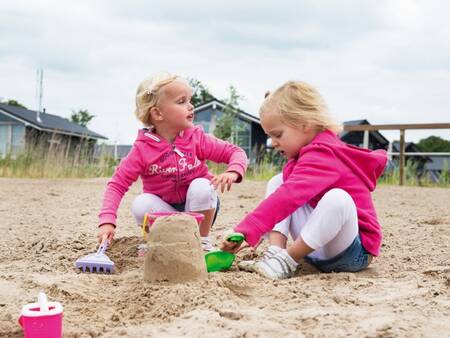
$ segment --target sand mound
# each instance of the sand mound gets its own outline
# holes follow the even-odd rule
[[[203,280],[207,278],[207,273],[203,253],[201,248],[199,232],[197,222],[193,217],[186,215],[173,215],[175,216],[162,217],[157,219],[151,228],[148,242],[149,248],[145,258],[144,276],[144,280],[152,282],[166,281],[172,283]]]

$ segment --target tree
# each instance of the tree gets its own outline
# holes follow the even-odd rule
[[[91,115],[86,109],[81,109],[77,111],[72,110],[72,113],[70,118],[71,122],[73,122],[80,125],[84,127],[86,127],[89,122],[95,117],[95,115]]]
[[[423,152],[450,152],[450,141],[440,138],[442,137],[434,136],[429,136],[428,138],[422,139],[417,143],[418,148]]]
[[[188,78],[188,82],[191,87],[193,91],[193,95],[191,101],[191,102],[194,106],[195,107],[202,105],[202,104],[207,102],[214,98],[212,94],[210,93],[208,88],[200,81],[196,79],[192,78]]]
[[[233,137],[236,137],[239,130],[239,123],[238,125],[237,120],[239,105],[239,101],[244,98],[237,92],[235,87],[231,85],[228,90],[229,94],[228,98],[225,100],[226,104],[224,108],[222,116],[217,120],[216,128],[214,130],[214,135],[219,138],[229,141],[232,141]]]
[[[23,108],[27,109],[27,108],[16,100],[10,99],[5,103],[11,106]]]

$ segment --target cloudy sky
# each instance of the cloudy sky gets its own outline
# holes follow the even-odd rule
[[[43,105],[48,113],[69,117],[72,110],[87,109],[96,116],[89,128],[108,137],[110,143],[131,144],[140,125],[133,115],[135,90],[141,80],[154,72],[167,71],[201,80],[217,98],[226,98],[228,85],[234,85],[245,99],[241,104],[242,109],[256,115],[264,93],[291,79],[303,80],[316,86],[323,95],[333,113],[341,121],[366,118],[373,124],[450,122],[450,1],[379,0],[302,1],[234,1],[184,1],[54,0],[26,1],[0,1],[0,95],[2,99],[15,99],[32,109],[37,109],[36,88],[36,69],[44,68],[44,90]],[[406,131],[407,141],[416,141],[431,134],[450,139],[450,131]],[[398,132],[382,132],[390,139],[398,138]]]

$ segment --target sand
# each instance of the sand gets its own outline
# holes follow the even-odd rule
[[[176,215],[157,218],[150,229],[148,237],[147,251],[144,262],[144,272],[143,279],[148,282],[157,282],[180,283],[199,281],[203,281],[208,277],[201,244],[198,224],[194,217],[184,214]]]
[[[376,258],[368,270],[358,273],[323,274],[303,263],[299,276],[285,281],[271,281],[254,274],[233,270],[222,273],[210,273],[205,281],[182,283],[147,283],[143,281],[144,258],[137,255],[137,247],[143,240],[130,212],[131,200],[141,191],[138,183],[127,194],[121,206],[116,240],[107,253],[116,264],[116,273],[112,275],[99,275],[77,272],[73,267],[74,261],[80,256],[94,251],[97,214],[106,179],[63,180],[0,179],[0,230],[3,238],[0,244],[0,337],[22,337],[17,321],[22,305],[34,302],[39,290],[46,292],[50,300],[60,301],[64,307],[64,337],[174,337],[179,336],[202,337],[339,337],[343,336],[362,337],[446,337],[450,331],[450,189],[382,186],[373,194],[385,235],[381,258]],[[218,237],[223,230],[233,225],[257,204],[264,192],[265,182],[244,182],[222,196],[222,209],[213,232],[213,238]],[[239,256],[252,256],[246,251]]]

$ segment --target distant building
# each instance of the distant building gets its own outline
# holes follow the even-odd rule
[[[9,154],[14,157],[28,147],[33,147],[40,146],[45,150],[63,152],[68,156],[72,152],[76,152],[82,147],[86,150],[93,152],[93,147],[97,140],[102,139],[106,140],[107,138],[88,129],[59,116],[45,113],[45,112],[40,113],[27,109],[9,105],[4,103],[0,103],[0,157],[4,157]]]
[[[261,126],[259,117],[252,115],[241,110],[237,109],[237,115],[239,127],[239,132],[235,139],[232,140],[233,143],[240,146],[246,153],[251,163],[252,162],[256,162],[259,151],[266,149],[267,140],[267,136]],[[227,104],[215,98],[199,106],[195,107],[195,117],[194,124],[203,126],[205,132],[213,134],[219,120],[222,116],[226,105]]]
[[[369,131],[369,137],[368,148],[373,150],[378,149],[383,149],[388,150],[389,142],[379,131]],[[344,131],[339,135],[341,140],[345,142],[359,147],[363,147],[364,143],[364,131]],[[357,120],[346,121],[342,124],[347,125],[370,125],[367,119]]]
[[[428,156],[431,160],[431,162],[427,162],[425,165],[425,169],[428,174],[430,179],[434,182],[438,182],[442,177],[443,174],[446,174],[448,178],[450,175],[450,155],[446,156],[435,156],[432,155]]]

